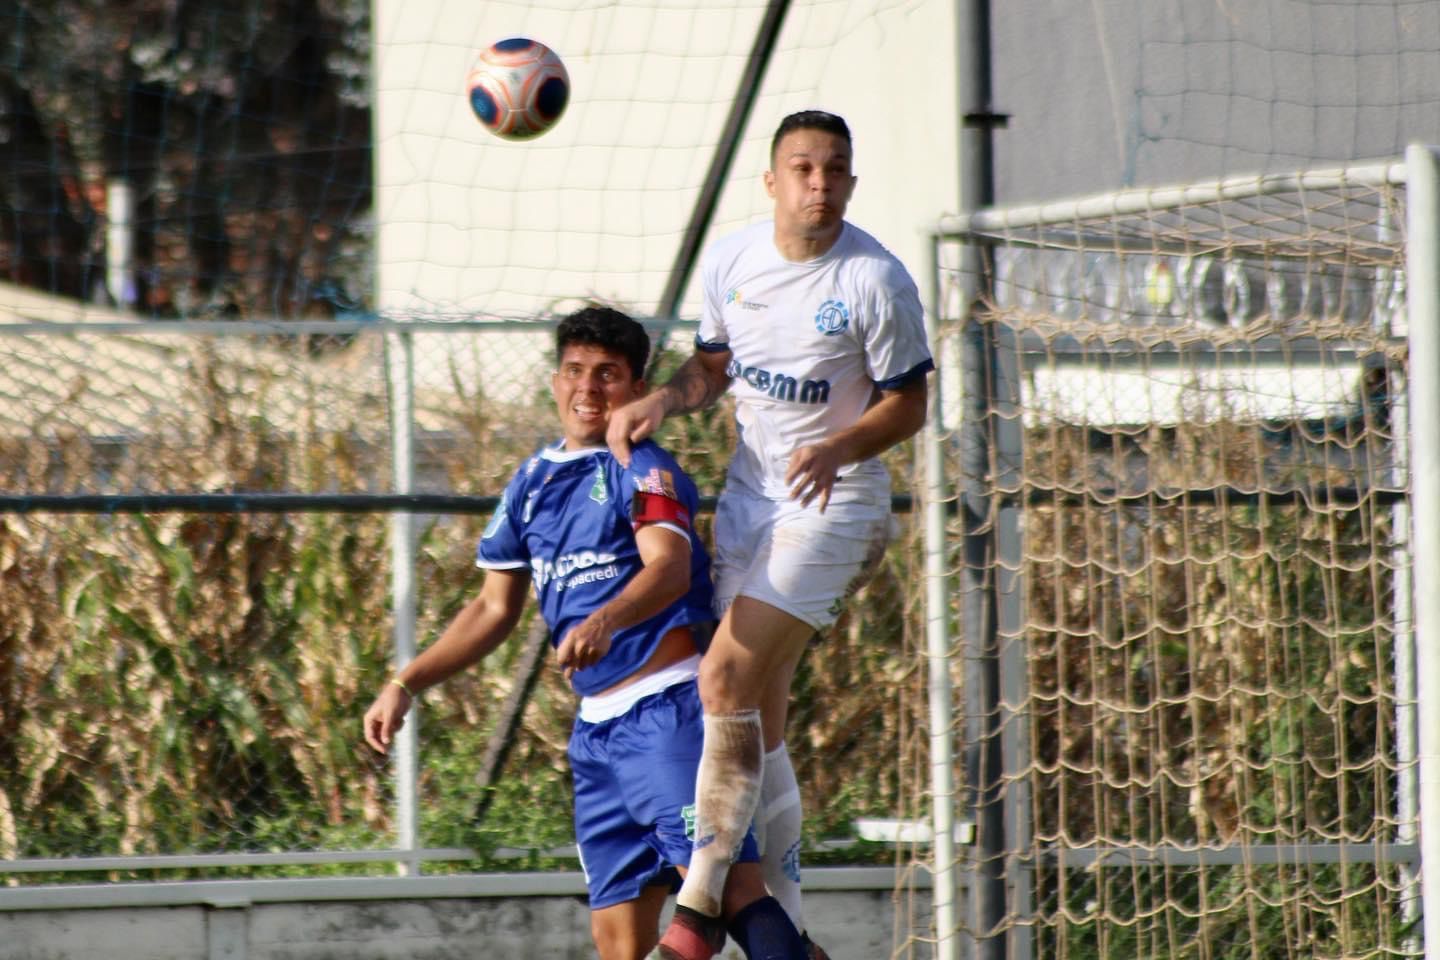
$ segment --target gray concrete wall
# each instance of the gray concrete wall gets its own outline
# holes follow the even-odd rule
[[[7,960],[384,960],[535,960],[591,960],[596,956],[589,940],[588,913],[582,896],[435,897],[347,900],[245,901],[200,903],[6,910],[0,894],[0,958]],[[909,917],[929,918],[928,897],[923,891],[898,897],[891,889],[811,891],[805,903],[811,932],[835,960],[875,960],[892,956],[895,944],[910,936]],[[931,956],[927,946],[906,955],[918,960]],[[734,960],[742,955],[731,945],[722,956]]]
[[[1440,4],[1395,0],[1322,4],[1308,0],[1097,0],[1085,3],[1058,3],[1053,0],[991,0],[994,110],[1011,115],[1008,127],[995,135],[997,203],[1006,205],[1120,189],[1348,164],[1365,159],[1398,156],[1409,142],[1440,143]]]

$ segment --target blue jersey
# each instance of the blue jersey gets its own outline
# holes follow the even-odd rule
[[[615,632],[610,650],[596,665],[574,672],[571,685],[583,696],[603,691],[636,671],[650,658],[663,635],[673,627],[713,621],[709,555],[693,530],[699,493],[669,453],[648,440],[633,447],[631,466],[623,468],[604,446],[567,452],[560,444],[541,449],[517,470],[477,547],[477,565],[491,569],[530,569],[533,588],[555,646],[588,615],[615,597],[642,567],[631,516],[637,493],[662,498],[667,508],[649,513],[664,515],[658,522],[689,538],[691,558],[690,591],[659,614],[639,624]]]

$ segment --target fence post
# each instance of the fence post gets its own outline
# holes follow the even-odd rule
[[[973,316],[974,290],[965,290],[963,308],[965,319],[961,340],[962,392],[957,490],[963,544],[959,578],[964,675],[963,684],[965,807],[975,824],[975,843],[970,852],[966,878],[966,910],[965,953],[980,960],[1002,960],[1007,952],[1002,927],[1005,911],[1004,851],[1004,813],[1000,803],[1001,767],[999,725],[999,664],[996,609],[995,528],[996,507],[991,466],[993,415],[994,325]],[[962,247],[962,278],[977,276],[973,246]]]
[[[1440,243],[1440,163],[1433,148],[1412,143],[1406,150],[1407,214],[1407,315],[1410,369],[1408,381],[1411,428],[1410,469],[1414,595],[1413,600],[1419,730],[1421,885],[1425,950],[1428,956],[1440,951],[1440,771],[1440,637],[1436,632],[1440,619],[1440,539]]]
[[[386,334],[387,385],[390,395],[393,492],[402,495],[412,494],[414,483],[413,430],[414,392],[414,360],[413,335],[407,331]],[[391,514],[392,659],[397,672],[414,657],[416,645],[415,544],[415,516],[407,510]],[[411,705],[412,714],[396,739],[394,756],[396,845],[401,851],[414,852],[419,848],[417,823],[418,737],[420,702]],[[402,874],[418,875],[421,869],[418,855],[399,863]]]

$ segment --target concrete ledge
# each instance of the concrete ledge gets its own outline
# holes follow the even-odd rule
[[[144,882],[34,886],[0,890],[0,911],[181,906],[231,907],[277,902],[457,898],[584,897],[584,876],[578,871],[537,873],[495,873],[434,876]],[[825,867],[805,869],[804,880],[806,891],[893,891],[901,884],[901,873],[890,867]],[[914,871],[905,878],[907,886],[928,889],[931,879],[925,871]]]
[[[492,875],[456,877],[354,878],[138,884],[5,891],[0,897],[0,954],[8,960],[352,960],[534,960],[593,960],[588,911],[578,873]],[[806,916],[809,929],[834,960],[878,960],[892,956],[897,945],[915,939],[912,960],[928,960],[932,953],[925,940],[930,912],[928,889],[896,891],[897,871],[887,868],[818,868],[807,871]],[[887,879],[884,887],[857,888],[867,877]],[[722,954],[723,960],[741,960],[733,945]]]

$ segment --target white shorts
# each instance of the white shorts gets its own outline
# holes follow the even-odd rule
[[[846,599],[862,585],[882,559],[891,534],[893,520],[888,500],[831,503],[822,515],[816,506],[801,507],[797,501],[778,501],[741,492],[726,492],[719,499],[714,522],[715,556],[714,568],[716,616],[723,616],[736,596],[742,595],[772,605],[821,631],[835,622]]]

